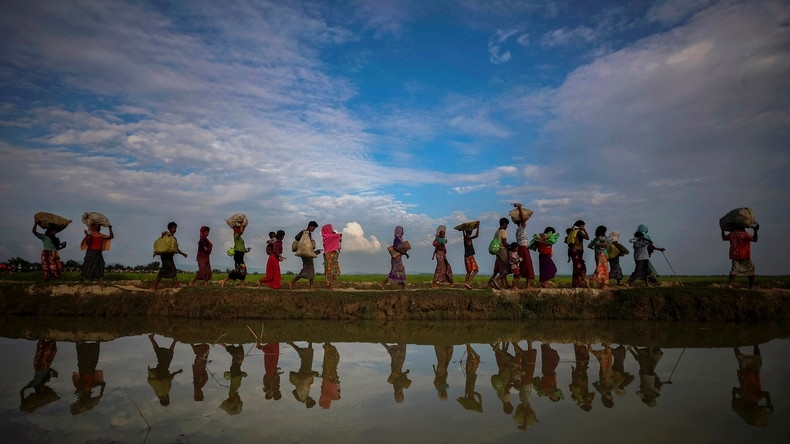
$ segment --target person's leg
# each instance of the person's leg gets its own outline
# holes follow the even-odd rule
[[[159,283],[161,279],[161,278],[158,274],[151,288],[154,291],[156,291]]]

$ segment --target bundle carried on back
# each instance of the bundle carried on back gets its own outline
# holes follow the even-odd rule
[[[237,213],[227,219],[226,218],[226,222],[230,228],[242,227],[246,228],[248,224],[247,216],[241,213]]]
[[[82,216],[82,223],[89,227],[96,225],[107,227],[111,225],[107,217],[100,213],[96,212],[85,212]]]
[[[159,238],[155,240],[153,245],[154,255],[170,253],[174,254],[179,252],[179,248],[177,240],[171,233],[168,232]]]
[[[69,225],[72,221],[61,216],[46,212],[39,212],[34,215],[34,219],[37,225],[41,228],[46,230],[51,228],[58,232],[62,231],[65,227]]]
[[[745,207],[733,209],[720,219],[719,223],[722,231],[730,231],[741,228],[752,228],[758,226],[757,222],[755,219],[754,213],[751,208]]]

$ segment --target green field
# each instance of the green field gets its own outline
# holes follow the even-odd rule
[[[660,281],[672,285],[681,285],[691,287],[706,287],[718,284],[727,284],[727,276],[720,276],[671,276],[662,276]],[[121,281],[153,281],[157,273],[145,273],[107,272],[104,277],[106,282]],[[386,275],[355,275],[341,275],[338,287],[352,287],[358,284],[381,282]],[[756,285],[763,288],[790,288],[790,276],[757,276]],[[0,275],[0,280],[7,280],[31,282],[42,282],[41,274],[38,270],[29,272],[10,272]],[[432,274],[410,274],[407,280],[409,284],[418,287],[431,284]],[[571,287],[571,276],[557,276],[552,281],[555,287]],[[61,282],[75,282],[79,280],[79,272],[63,272]],[[178,274],[178,281],[183,283],[189,281],[194,277],[194,273],[185,272]],[[490,276],[478,276],[472,281],[477,286],[485,286]],[[246,282],[250,284],[254,284],[264,275],[260,274],[248,274]],[[316,287],[325,283],[323,275],[317,273],[315,281]],[[214,273],[212,281],[217,282],[227,275]],[[283,274],[283,283],[292,279],[293,274]],[[463,284],[463,275],[455,276],[456,284]],[[746,278],[738,278],[735,283],[745,283]],[[167,286],[171,281],[163,280],[163,285]],[[300,280],[298,285],[304,285],[304,281]],[[524,286],[522,281],[519,286]]]

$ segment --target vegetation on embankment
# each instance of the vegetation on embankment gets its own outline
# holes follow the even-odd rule
[[[171,317],[205,319],[250,319],[395,320],[578,320],[705,321],[754,321],[790,319],[790,289],[762,289],[756,290],[701,287],[666,286],[628,289],[622,288],[602,290],[561,288],[503,291],[441,287],[437,289],[378,290],[376,284],[368,283],[333,291],[318,289],[314,291],[207,286],[164,288],[157,292],[147,290],[147,284],[139,281],[116,282],[102,286],[82,284],[41,284],[0,281],[0,313],[7,315],[31,315],[109,317]]]

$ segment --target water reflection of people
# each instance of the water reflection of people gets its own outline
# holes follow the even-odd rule
[[[655,368],[663,355],[663,351],[659,347],[655,346],[635,349],[631,346],[627,347],[639,364],[640,389],[637,393],[643,402],[650,407],[654,407],[657,403],[656,398],[660,396],[660,388],[663,384],[655,373]]]
[[[148,335],[157,358],[157,364],[155,368],[148,367],[148,382],[152,387],[162,406],[167,406],[170,402],[170,392],[173,380],[176,375],[183,372],[183,368],[171,373],[169,367],[172,361],[174,353],[174,348],[177,340],[173,339],[169,348],[159,347],[152,333]]]
[[[448,394],[447,390],[449,386],[447,382],[449,365],[452,359],[453,351],[453,345],[434,345],[437,363],[433,368],[435,377],[434,380],[434,385],[437,391],[438,397],[443,401],[448,399]]]
[[[466,346],[467,358],[464,370],[466,378],[465,385],[464,396],[457,398],[457,401],[467,410],[472,411],[483,412],[482,398],[480,393],[475,390],[477,376],[476,372],[480,362],[480,356],[467,342]]]
[[[627,350],[625,346],[621,344],[617,348],[613,349],[613,363],[612,367],[613,373],[613,377],[614,393],[620,396],[624,396],[626,393],[625,389],[636,377],[630,373],[625,371],[624,363],[627,354]]]
[[[760,376],[762,364],[762,358],[759,347],[755,344],[752,355],[746,355],[741,352],[738,347],[733,348],[738,361],[739,367],[737,374],[740,387],[732,387],[732,397],[731,408],[748,424],[760,427],[768,426],[769,418],[774,409],[769,392],[762,390]],[[767,400],[765,405],[759,404],[762,399]]]
[[[194,355],[195,355],[192,367],[193,381],[193,393],[194,401],[198,402],[204,400],[203,388],[208,381],[208,376],[207,365],[210,346],[205,343],[200,344],[193,344],[191,345]]]
[[[529,426],[537,423],[538,421],[535,411],[531,407],[529,399],[531,395],[533,387],[533,381],[537,358],[537,350],[532,347],[532,342],[527,339],[527,350],[523,350],[517,342],[513,342],[516,357],[521,369],[520,379],[518,387],[519,399],[519,404],[516,408],[513,418],[519,425],[519,429],[526,430]]]
[[[232,360],[229,370],[224,373],[224,378],[230,382],[228,398],[223,401],[220,406],[228,415],[236,415],[242,412],[243,403],[238,392],[241,386],[242,378],[247,376],[247,373],[241,370],[241,366],[244,360],[245,353],[242,345],[231,345],[221,344],[231,356]]]
[[[100,346],[99,342],[81,342],[76,343],[78,372],[72,372],[72,381],[75,387],[75,394],[78,396],[76,402],[72,404],[70,409],[72,414],[75,415],[85,412],[97,405],[104,393],[106,384],[103,378],[103,371],[96,369],[98,363],[100,351]],[[101,387],[98,396],[94,397],[91,390],[96,387]]]
[[[534,378],[534,382],[539,396],[548,396],[551,401],[557,402],[565,398],[561,389],[557,387],[557,374],[556,369],[559,363],[559,355],[557,351],[552,348],[550,343],[541,343],[541,366],[542,376]]]
[[[601,343],[603,349],[599,350],[595,350],[589,345],[590,352],[595,356],[599,363],[599,379],[592,384],[601,395],[601,403],[607,408],[611,408],[614,406],[613,393],[614,388],[613,365],[613,351],[609,344],[605,343]]]
[[[57,370],[50,368],[57,352],[57,346],[55,341],[51,340],[38,340],[33,361],[34,378],[24,386],[20,391],[20,410],[27,413],[30,413],[43,406],[60,398],[54,390],[46,385],[52,377],[58,377]],[[26,396],[24,392],[32,387],[33,391]]]
[[[578,406],[585,411],[590,411],[592,408],[592,403],[595,397],[595,393],[590,392],[589,387],[588,369],[590,360],[590,347],[580,344],[573,344],[575,357],[575,366],[572,366],[571,383],[569,387],[572,399],[576,401]]]
[[[412,382],[408,377],[409,369],[403,371],[402,367],[405,361],[406,351],[406,344],[401,344],[389,345],[382,343],[382,344],[391,356],[391,372],[388,378],[387,382],[393,385],[394,394],[394,398],[397,403],[402,403],[404,399],[404,389],[408,389]]]
[[[280,375],[283,373],[278,365],[280,353],[280,346],[279,342],[270,342],[262,345],[258,343],[257,347],[264,352],[264,368],[265,372],[263,378],[263,390],[265,395],[265,399],[270,399],[279,400],[282,396],[280,386]]]
[[[289,380],[295,387],[292,393],[297,401],[305,404],[306,408],[312,408],[316,403],[314,399],[309,396],[309,391],[314,380],[314,377],[320,374],[312,369],[312,365],[314,353],[312,342],[309,342],[307,347],[300,347],[292,342],[287,342],[298,354],[300,358],[300,367],[298,372],[291,371],[289,375]]]
[[[498,397],[502,403],[504,413],[508,415],[513,412],[514,408],[510,400],[510,390],[513,385],[513,379],[514,373],[517,374],[519,369],[516,365],[516,358],[508,350],[510,343],[506,342],[492,344],[498,371],[498,373],[491,376],[491,383]]]
[[[321,377],[322,378],[321,393],[319,400],[319,405],[324,409],[329,409],[332,401],[340,400],[340,383],[337,371],[340,358],[339,353],[334,345],[327,343],[323,345],[324,353]]]

